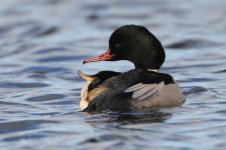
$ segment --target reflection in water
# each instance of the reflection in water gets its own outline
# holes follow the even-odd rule
[[[107,112],[103,114],[92,114],[92,116],[88,117],[85,121],[90,124],[94,126],[97,126],[101,124],[108,124],[112,127],[119,127],[120,125],[139,124],[145,124],[152,123],[163,122],[170,118],[171,117],[171,113],[165,112],[161,110],[156,109],[156,110],[137,112],[119,113],[121,112]]]
[[[92,149],[92,146],[100,144],[102,147],[109,148],[128,145],[127,144],[127,142],[140,141],[146,142],[146,139],[142,138],[142,132],[148,133],[152,134],[153,131],[149,131],[145,125],[147,125],[151,128],[151,124],[160,123],[164,123],[166,120],[171,118],[171,113],[165,112],[163,110],[159,110],[155,109],[157,110],[134,112],[123,113],[117,112],[108,112],[97,114],[99,113],[93,114],[85,114],[90,115],[84,120],[89,124],[96,130],[98,129],[102,131],[102,133],[97,135],[91,135],[79,143],[79,146],[86,149]],[[138,149],[139,149],[144,146],[145,148],[144,144],[143,146],[139,145],[134,145],[131,147]]]
[[[139,124],[152,123],[163,122],[170,118],[171,116],[171,114],[169,113],[167,113],[159,111],[152,111],[154,112],[144,113],[136,113],[126,114],[122,114],[117,117],[117,121],[121,123],[122,125],[127,124]]]

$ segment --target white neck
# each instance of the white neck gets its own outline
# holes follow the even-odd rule
[[[147,69],[147,71],[151,71],[155,72],[160,73],[160,69]]]

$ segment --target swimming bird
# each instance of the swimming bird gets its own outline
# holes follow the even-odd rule
[[[119,111],[121,112],[157,108],[171,107],[180,106],[185,101],[185,97],[177,83],[171,75],[165,73],[161,73],[160,69],[165,59],[165,54],[164,49],[161,43],[146,27],[139,25],[125,25],[115,30],[110,37],[108,50],[104,53],[98,56],[84,60],[83,64],[88,63],[102,61],[108,61],[127,60],[133,63],[135,67],[135,69],[122,73],[121,72],[107,71],[102,71],[94,75],[87,75],[78,70],[79,76],[87,81],[87,84],[81,89],[81,98],[80,107],[82,111],[90,112],[97,111]]]

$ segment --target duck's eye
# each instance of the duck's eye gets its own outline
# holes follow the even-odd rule
[[[116,49],[120,47],[120,44],[115,44],[115,47]]]

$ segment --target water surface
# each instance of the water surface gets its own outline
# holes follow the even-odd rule
[[[115,149],[226,149],[226,127],[226,28],[225,13],[226,1],[221,0],[217,1],[195,0],[184,2],[177,0],[165,1],[149,0],[135,1],[109,1],[87,0],[79,1],[41,0],[37,1],[23,0],[2,0],[0,7],[0,60],[0,145],[1,149]],[[90,115],[79,111],[80,91],[85,82],[77,76],[76,72],[79,68],[86,73],[96,73],[107,68],[116,71],[126,71],[133,68],[132,64],[125,61],[115,62],[104,62],[82,65],[82,61],[86,58],[103,53],[108,46],[108,39],[111,33],[118,27],[125,24],[140,24],[145,26],[157,36],[165,47],[167,58],[161,71],[171,74],[177,80],[188,100],[181,107],[147,112],[138,112],[121,114],[113,112]]]

